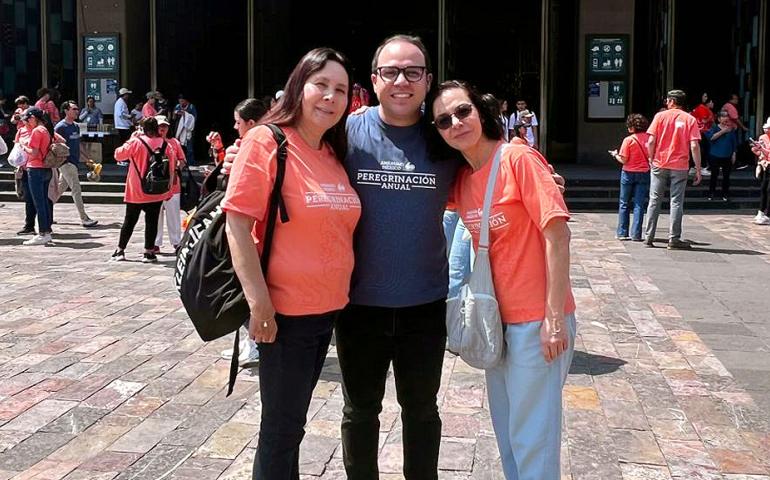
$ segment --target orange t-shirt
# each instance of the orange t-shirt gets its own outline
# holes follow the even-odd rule
[[[141,143],[140,138],[153,150],[160,148],[163,143],[164,139],[159,137],[148,137],[144,135],[128,139],[125,144],[115,150],[114,157],[117,161],[130,161],[126,178],[124,202],[129,203],[150,203],[168,200],[172,195],[171,191],[162,194],[150,195],[143,192],[141,182],[141,177],[147,170],[149,163],[149,153],[145,145]],[[172,186],[175,181],[177,160],[174,148],[167,142],[166,153],[169,159],[169,164]]]
[[[504,323],[521,323],[542,320],[545,316],[547,281],[544,230],[550,221],[557,218],[569,219],[570,215],[563,199],[542,156],[531,148],[520,145],[509,145],[503,152],[493,195],[490,216],[490,258],[496,295]],[[478,248],[483,201],[493,156],[476,173],[469,168],[461,169],[454,188],[454,199],[464,223],[471,233],[475,248]],[[575,302],[570,288],[564,306],[564,314],[575,312]]]
[[[648,172],[650,168],[647,156],[647,142],[650,135],[644,131],[627,136],[623,141],[619,153],[622,156],[627,160],[623,166],[622,170],[629,172]]]
[[[184,151],[179,142],[176,138],[170,138],[166,139],[168,144],[168,148],[172,148],[174,152],[175,156],[177,160],[177,168],[181,168],[186,160],[185,156]],[[176,175],[173,180],[171,192],[172,195],[181,193],[181,183],[179,175]]]
[[[33,105],[48,114],[49,118],[54,125],[60,121],[60,116],[59,111],[53,101],[49,100],[50,101],[44,102],[41,98]]]
[[[153,117],[157,115],[158,113],[156,109],[153,105],[148,102],[145,102],[142,108],[143,119],[144,118]]]
[[[276,220],[267,280],[270,297],[277,312],[286,315],[307,315],[325,313],[343,308],[347,303],[354,260],[353,247],[353,234],[361,213],[360,200],[351,186],[343,166],[327,144],[318,151],[307,145],[294,128],[283,127],[288,142],[285,174],[282,193],[289,219],[287,223]],[[225,198],[222,204],[225,211],[240,213],[256,220],[253,236],[260,250],[266,227],[269,199],[276,173],[276,144],[269,128],[264,125],[250,130],[243,139],[232,169]]]
[[[29,154],[26,166],[28,168],[46,168],[43,163],[43,159],[47,155],[51,141],[51,136],[47,129],[43,125],[39,125],[30,132],[27,146],[31,148],[37,148],[38,150],[37,154]]]
[[[699,141],[701,137],[697,122],[694,117],[680,109],[675,108],[663,111],[656,114],[647,131],[651,135],[655,136],[655,152],[652,164],[657,167],[672,170],[689,170],[690,146],[690,141]]]
[[[510,141],[511,144],[525,145],[529,145],[528,144],[527,140],[519,137],[515,136]]]
[[[740,117],[739,113],[736,107],[730,102],[726,102],[722,107],[721,110],[727,112],[729,121],[728,125],[734,128],[738,128],[738,124],[737,121]]]

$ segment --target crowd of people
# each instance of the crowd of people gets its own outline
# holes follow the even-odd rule
[[[397,34],[384,40],[373,54],[370,80],[380,105],[370,108],[367,90],[351,81],[350,65],[344,54],[329,48],[312,49],[296,65],[283,88],[267,101],[249,98],[235,106],[232,119],[239,138],[226,149],[218,132],[208,134],[211,157],[229,177],[221,206],[227,214],[227,237],[234,268],[251,312],[244,322],[248,335],[239,351],[241,364],[259,360],[261,420],[253,474],[255,479],[299,479],[299,451],[308,409],[334,331],[344,395],[341,428],[344,466],[349,479],[378,479],[379,421],[388,370],[393,370],[403,427],[404,475],[407,479],[437,479],[442,423],[436,406],[447,338],[446,299],[457,295],[470,274],[483,226],[482,206],[489,195],[489,255],[506,348],[502,361],[485,370],[490,413],[506,479],[560,479],[562,392],[573,354],[576,331],[575,304],[570,285],[570,215],[562,196],[563,182],[539,150],[538,120],[522,98],[509,115],[507,103],[460,80],[445,81],[432,89],[433,73],[427,49],[418,37]],[[653,244],[663,192],[670,187],[672,210],[668,248],[690,248],[680,237],[684,194],[692,158],[694,183],[702,181],[702,151],[708,151],[713,197],[721,170],[723,198],[729,196],[729,179],[742,124],[729,107],[710,117],[707,97],[692,115],[684,111],[685,93],[676,89],[667,94],[666,108],[650,121],[636,113],[627,118],[628,135],[612,156],[623,165],[617,238]],[[122,140],[114,158],[126,165],[125,216],[111,262],[126,260],[126,248],[142,213],[145,221],[142,262],[157,262],[165,225],[174,250],[181,241],[180,167],[194,162],[190,146],[198,111],[182,94],[172,110],[157,90],[129,109],[131,90],[121,87],[114,110],[115,126]],[[55,94],[42,88],[34,105],[19,96],[13,117],[20,183],[25,187],[26,222],[19,234],[37,234],[26,245],[44,245],[51,241],[54,204],[63,189],[70,188],[84,228],[97,225],[84,211],[77,172],[80,158],[89,160],[81,145],[77,120],[93,125],[104,121],[104,114],[90,97],[82,111],[74,100],[55,105]],[[267,274],[263,274],[260,256],[267,227],[269,198],[277,175],[276,158],[279,149],[268,123],[282,128],[288,142],[281,206],[289,221],[277,221]],[[45,160],[54,142],[69,146],[68,162],[54,168]],[[752,147],[763,167],[768,165],[770,118],[764,134]],[[761,172],[766,224],[769,174]]]
[[[657,222],[666,189],[670,189],[670,225],[667,245],[669,249],[690,249],[692,244],[681,239],[685,192],[689,176],[693,176],[693,186],[699,185],[703,177],[709,177],[708,199],[729,202],[731,172],[736,168],[747,168],[749,164],[737,165],[737,154],[741,145],[747,140],[751,151],[756,157],[756,176],[760,183],[760,205],[752,223],[770,226],[770,212],[768,202],[770,183],[767,167],[770,153],[770,116],[762,127],[764,133],[758,141],[744,138],[748,128],[742,123],[737,107],[741,98],[734,93],[716,114],[713,101],[705,92],[701,98],[701,103],[689,113],[685,111],[686,93],[680,90],[672,90],[667,93],[664,108],[656,114],[651,122],[643,115],[634,112],[628,116],[626,124],[629,135],[623,140],[619,149],[609,150],[610,155],[622,165],[616,239],[642,242],[651,248],[654,244]],[[633,211],[633,221],[629,231],[630,218]]]

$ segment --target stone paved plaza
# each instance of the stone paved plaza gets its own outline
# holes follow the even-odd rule
[[[0,215],[0,480],[249,479],[258,433],[260,408],[257,371],[242,370],[234,395],[224,398],[229,363],[219,355],[231,342],[230,338],[205,344],[195,334],[170,283],[174,256],[163,254],[159,265],[139,264],[141,232],[136,232],[127,252],[129,263],[105,263],[117,240],[123,207],[88,205],[89,215],[101,221],[98,229],[86,230],[79,226],[72,204],[56,206],[55,246],[23,247],[14,232],[22,226],[22,204],[5,204]],[[696,241],[696,251],[672,251],[613,240],[615,215],[584,213],[573,216],[572,279],[578,306],[578,346],[564,396],[563,479],[632,480],[699,479],[770,480],[770,228],[749,224],[750,214],[689,214],[685,218],[686,238]],[[439,477],[445,479],[503,479],[488,414],[483,375],[447,353],[439,402],[444,423]],[[344,479],[339,438],[342,398],[338,365],[333,347],[311,405],[301,459],[301,471],[305,479]],[[400,417],[391,380],[381,418],[381,479],[401,479]]]

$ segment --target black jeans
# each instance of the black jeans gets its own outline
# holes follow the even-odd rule
[[[711,175],[709,182],[709,193],[711,197],[715,194],[720,168],[722,172],[722,197],[729,197],[730,181],[730,176],[733,164],[730,157],[725,158],[710,156],[709,159],[709,163]]]
[[[339,312],[331,312],[326,314],[306,316],[287,316],[276,314],[276,320],[278,329],[275,343],[259,343],[260,360],[259,367],[261,403],[262,407],[259,439],[254,462],[253,480],[299,480],[299,453],[311,397],[322,370],[331,338],[334,321]]]
[[[350,305],[342,312],[336,327],[337,350],[343,379],[344,408],[341,428],[344,466],[349,480],[378,480],[378,454],[379,420],[389,367],[392,361],[398,402],[402,410],[404,462],[404,475],[407,480],[436,480],[441,431],[441,424],[437,404],[437,395],[440,385],[443,357],[446,342],[445,299],[414,307],[392,308]]]
[[[760,203],[759,210],[763,212],[766,215],[770,216],[770,169],[766,168],[763,172],[760,178]]]
[[[162,206],[162,202],[153,202],[151,203],[126,203],[126,209],[124,221],[121,228],[118,246],[119,249],[124,250],[129,242],[142,211],[145,213],[145,225],[144,246],[145,250],[150,250],[154,248],[155,238],[157,234],[159,214]]]

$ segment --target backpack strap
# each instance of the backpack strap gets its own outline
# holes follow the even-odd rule
[[[264,278],[267,278],[274,229],[279,210],[281,214],[281,223],[287,223],[289,219],[281,191],[285,173],[288,143],[284,133],[277,125],[268,124],[277,145],[276,155],[277,167],[276,176],[269,199],[268,216],[260,261]],[[229,378],[227,396],[232,393],[239,368],[238,359],[239,355],[240,329],[236,329]]]

